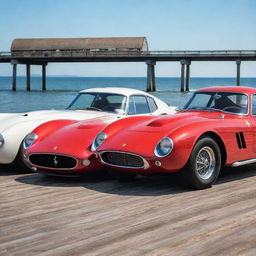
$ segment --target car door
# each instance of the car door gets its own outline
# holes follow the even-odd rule
[[[234,134],[235,144],[230,151],[235,151],[235,158],[240,161],[249,160],[247,159],[255,158],[256,154],[255,155],[256,149],[256,116],[252,116],[250,112],[251,107],[253,102],[252,99],[253,97],[250,98],[248,95],[247,97],[243,96],[237,96],[237,100],[233,100],[236,104],[240,106],[241,109],[245,109],[243,114],[238,114],[236,120],[229,124],[234,125],[235,129],[232,131],[230,131],[230,134]],[[256,107],[256,97],[254,97],[255,105]],[[245,107],[247,101],[248,106],[246,109]]]

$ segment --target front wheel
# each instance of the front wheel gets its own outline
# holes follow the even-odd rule
[[[221,166],[221,153],[218,145],[212,138],[208,137],[203,137],[198,141],[194,147],[189,159],[182,173],[185,180],[189,185],[196,189],[203,189],[208,188],[212,186],[216,180],[219,174]]]
[[[19,149],[18,153],[14,161],[14,165],[15,169],[21,172],[25,172],[26,173],[28,172],[32,172],[31,168],[28,167],[30,166],[27,166],[23,158],[23,150],[22,143]]]

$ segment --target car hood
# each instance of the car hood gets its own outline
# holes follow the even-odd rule
[[[50,153],[57,154],[70,155],[79,158],[85,158],[92,154],[90,152],[90,147],[96,135],[107,126],[110,121],[114,121],[107,117],[102,118],[94,118],[89,121],[87,120],[74,123],[61,128],[49,135],[37,143],[31,146],[27,151],[28,154],[39,153]],[[39,137],[40,140],[40,134]]]
[[[40,124],[47,121],[58,119],[67,119],[78,120],[89,119],[99,117],[103,117],[107,116],[112,117],[117,116],[117,115],[105,112],[77,110],[45,110],[41,111],[35,111],[23,113],[7,114],[0,114],[0,132],[2,132],[11,127],[27,122],[34,122],[38,121],[38,124]]]
[[[145,122],[138,123],[128,129],[128,131],[136,131],[140,132],[140,131],[165,133],[166,131],[171,132],[176,129],[184,125],[190,124],[190,123],[207,121],[212,120],[235,119],[237,119],[237,116],[231,114],[220,112],[214,111],[210,112],[204,111],[205,112],[191,111],[181,111],[177,113],[172,115],[159,116],[153,119],[149,120]]]
[[[209,119],[209,116],[194,112],[178,112],[180,113],[172,114],[174,115],[159,116],[153,119],[145,121],[145,122],[138,123],[133,126],[132,126],[126,131],[131,132],[142,132],[165,133],[166,131],[170,132],[175,129],[179,127],[192,122],[196,122],[200,120]],[[218,117],[215,114],[216,118]]]

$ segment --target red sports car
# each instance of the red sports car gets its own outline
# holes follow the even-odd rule
[[[127,120],[120,120],[111,124],[96,136],[92,147],[100,157],[102,164],[111,168],[111,173],[120,180],[133,178],[138,174],[143,174],[180,172],[188,184],[197,189],[209,188],[216,180],[222,166],[230,166],[234,167],[256,162],[256,89],[247,87],[213,87],[196,91],[186,105],[183,110],[173,115],[161,116],[148,116],[132,117]]]
[[[23,144],[23,153],[25,162],[35,171],[48,175],[75,176],[80,176],[86,172],[92,171],[96,171],[102,168],[101,163],[95,159],[96,154],[90,150],[92,142],[97,134],[110,123],[116,120],[133,115],[150,115],[169,114],[175,112],[174,108],[169,106],[162,101],[153,96],[138,90],[123,88],[100,88],[88,90],[75,102],[79,102],[71,108],[82,109],[86,108],[89,113],[90,111],[91,118],[83,121],[69,120],[55,120],[42,124],[25,137]],[[94,114],[96,118],[92,119]]]

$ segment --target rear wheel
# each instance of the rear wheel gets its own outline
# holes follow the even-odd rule
[[[119,172],[112,169],[108,169],[108,173],[113,177],[119,181],[122,182],[126,182],[131,181],[135,179],[137,175],[135,174],[129,173]]]
[[[214,183],[218,177],[221,166],[221,153],[218,145],[212,138],[208,137],[202,137],[195,145],[188,161],[182,173],[185,180],[189,185],[196,189],[203,189],[211,187]]]

